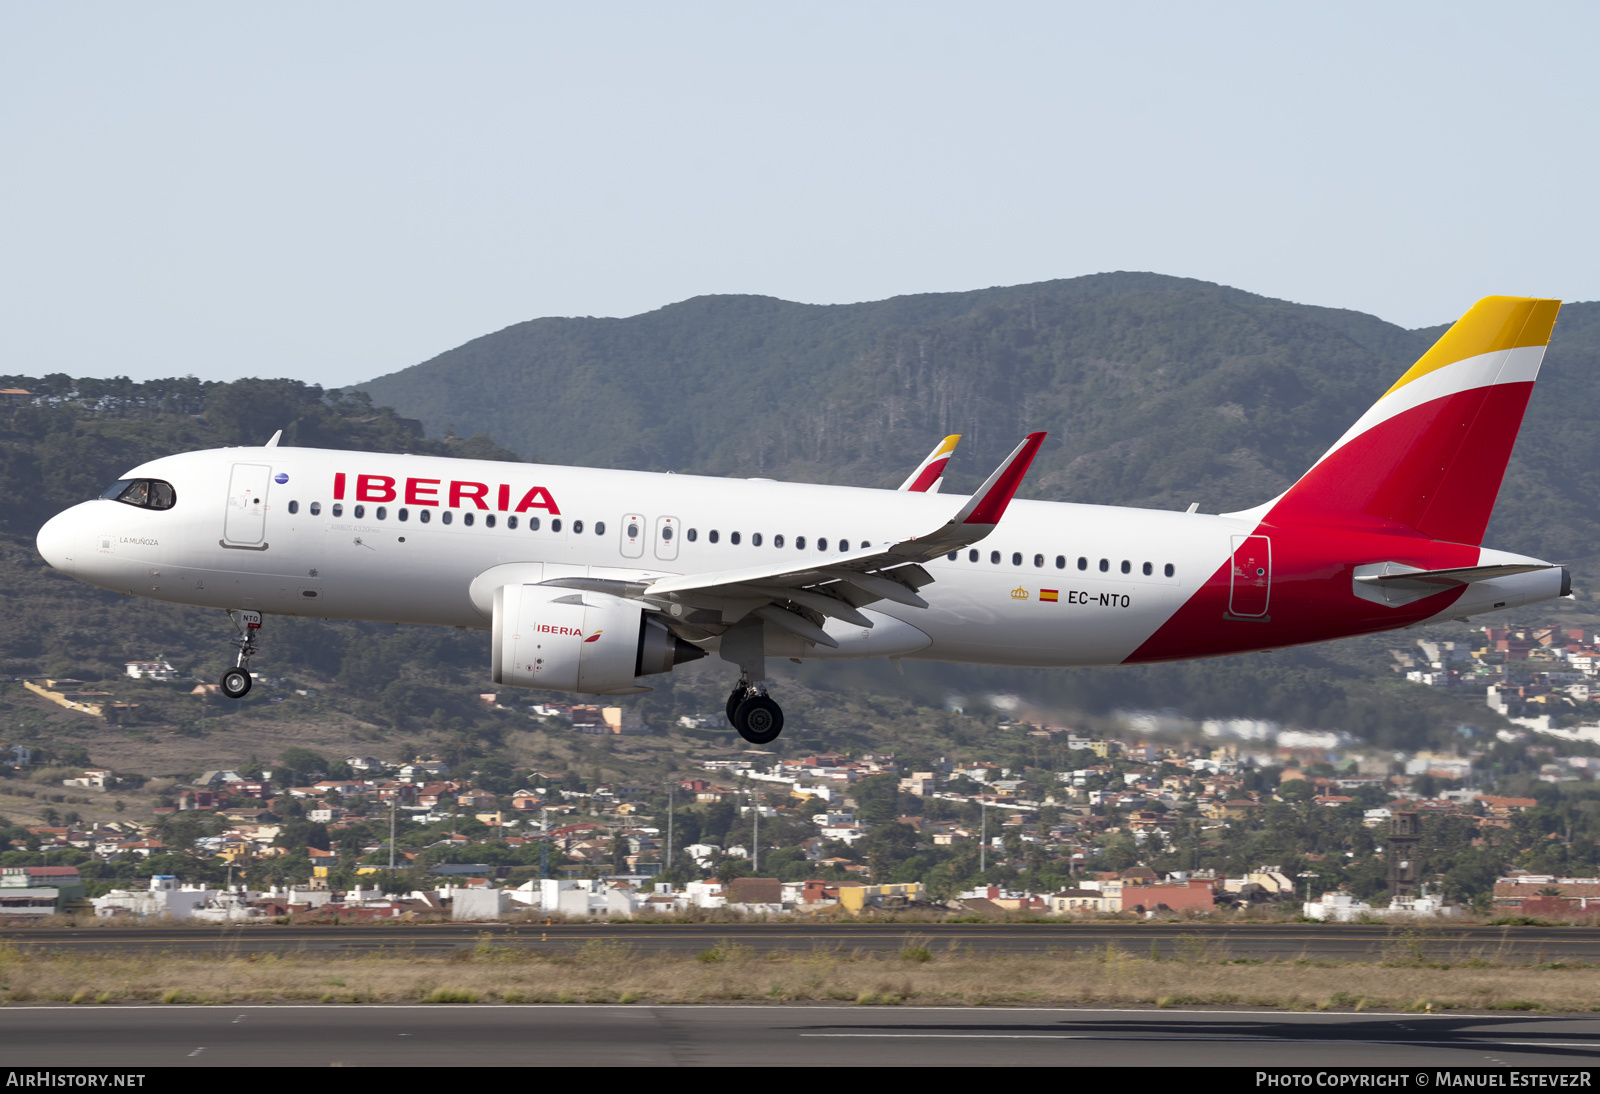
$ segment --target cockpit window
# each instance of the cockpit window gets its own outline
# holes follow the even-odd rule
[[[161,480],[138,479],[134,480],[121,480],[111,485],[101,497],[148,509],[163,510],[173,508],[176,499],[175,491],[171,484]]]

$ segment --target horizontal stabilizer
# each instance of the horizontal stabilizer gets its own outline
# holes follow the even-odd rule
[[[1506,577],[1522,573],[1554,568],[1553,564],[1533,563],[1505,564],[1425,570],[1390,562],[1378,564],[1374,567],[1358,567],[1354,580],[1368,585],[1389,586],[1413,584],[1429,584],[1443,587],[1466,584]],[[1363,569],[1374,572],[1362,573]]]

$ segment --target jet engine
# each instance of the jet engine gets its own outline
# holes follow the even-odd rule
[[[626,694],[649,690],[638,683],[638,677],[668,672],[676,665],[706,656],[705,651],[674,636],[662,621],[634,602],[606,594],[537,585],[503,585],[494,590],[492,676],[495,683],[514,687],[593,694]]]

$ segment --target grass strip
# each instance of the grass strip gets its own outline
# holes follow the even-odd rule
[[[761,952],[740,943],[720,942],[693,956],[642,952],[625,940],[596,939],[577,947],[509,945],[485,935],[475,946],[444,955],[418,955],[403,947],[374,954],[340,956],[308,951],[214,956],[183,953],[44,951],[0,944],[0,1005],[156,1003],[180,1004],[359,1003],[706,1003],[759,1001],[939,1005],[1214,1005],[1313,1010],[1502,1010],[1569,1013],[1600,1011],[1600,978],[1584,963],[1511,964],[1470,956],[1455,961],[1423,960],[1398,949],[1373,962],[1239,961],[1200,939],[1166,960],[1110,947],[1040,956],[940,948],[925,937],[908,936],[898,953],[819,949],[807,953]]]

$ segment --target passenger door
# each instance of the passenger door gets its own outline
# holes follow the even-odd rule
[[[264,541],[265,517],[271,469],[268,465],[239,463],[232,466],[223,534],[224,546],[264,550],[267,545]]]
[[[1270,539],[1266,536],[1233,536],[1233,546],[1229,611],[1231,615],[1248,618],[1264,618],[1268,608],[1271,577],[1271,556]]]

